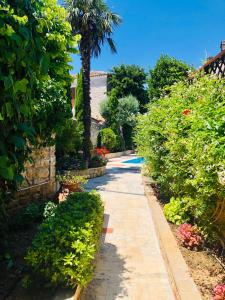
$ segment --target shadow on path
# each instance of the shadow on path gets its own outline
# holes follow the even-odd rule
[[[103,176],[94,178],[89,180],[87,184],[85,185],[85,189],[88,191],[95,190],[99,191],[103,191],[129,194],[128,190],[126,188],[123,192],[123,190],[114,189],[113,187],[113,183],[117,181],[125,175],[130,176],[130,174],[136,174],[141,172],[139,167],[132,167],[122,168],[114,167],[110,167],[109,169],[108,167],[106,174]],[[143,193],[132,193],[130,194],[139,195],[143,195]]]
[[[103,234],[101,248],[97,258],[97,262],[96,275],[92,282],[89,285],[82,295],[81,300],[113,300],[123,298],[127,296],[127,290],[124,284],[128,278],[124,276],[125,272],[127,276],[128,271],[125,266],[125,262],[126,258],[122,257],[118,254],[116,246],[110,243],[104,243],[104,236]]]

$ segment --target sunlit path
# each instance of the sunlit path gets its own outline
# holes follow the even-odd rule
[[[121,163],[128,158],[124,157],[121,159],[116,159],[109,161],[107,174],[103,177],[97,178],[89,181],[86,189],[96,189],[100,192],[105,203],[105,221],[100,252],[96,264],[97,266],[93,282],[87,288],[82,296],[82,300],[109,300],[124,299],[135,300],[139,299],[144,300],[170,300],[175,299],[173,295],[168,276],[161,253],[150,211],[147,200],[144,194],[139,166]]]

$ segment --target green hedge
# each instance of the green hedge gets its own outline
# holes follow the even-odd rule
[[[101,138],[101,142],[102,146],[105,146],[108,150],[113,151],[115,148],[117,144],[117,137],[113,130],[110,128],[105,128],[100,131]]]
[[[78,284],[85,287],[92,278],[93,272],[93,260],[99,245],[100,236],[103,222],[103,206],[99,194],[92,192],[90,193],[84,192],[71,194],[67,200],[59,205],[54,214],[46,219],[41,226],[33,241],[32,245],[25,258],[28,264],[34,272],[40,274],[50,282],[54,284],[68,285],[72,287]]]
[[[149,106],[148,114],[139,118],[136,140],[139,154],[144,156],[148,167],[152,175],[159,183],[164,194],[168,197],[173,197],[171,203],[166,206],[166,215],[170,221],[177,223],[187,222],[187,221],[198,224],[203,230],[213,228],[214,224],[213,215],[218,202],[225,197],[225,138],[224,134],[225,126],[225,82],[217,78],[205,76],[194,80],[193,84],[184,83],[180,83],[173,86],[170,95],[163,98]]]

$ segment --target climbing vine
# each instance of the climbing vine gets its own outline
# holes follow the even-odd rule
[[[29,1],[25,0],[18,1],[6,0],[0,0],[0,92],[1,96],[0,103],[0,176],[1,206],[4,206],[5,198],[5,192],[15,188],[22,179],[21,172],[23,171],[25,159],[28,159],[30,151],[29,146],[35,143],[37,134],[39,129],[34,127],[33,119],[40,101],[42,83],[51,80],[57,81],[65,92],[71,80],[69,73],[70,67],[69,65],[70,57],[69,53],[73,51],[77,40],[72,38],[70,25],[66,21],[66,15],[65,11],[62,7],[58,6],[56,0],[33,0]]]

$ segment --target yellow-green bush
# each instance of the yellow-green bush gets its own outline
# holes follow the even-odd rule
[[[169,95],[151,104],[146,115],[139,118],[136,140],[139,154],[145,157],[145,160],[154,177],[160,184],[163,192],[169,197],[173,196],[178,202],[188,197],[190,200],[182,203],[182,208],[176,205],[176,214],[181,216],[185,205],[190,207],[191,200],[192,204],[190,221],[197,223],[201,228],[209,228],[213,223],[212,216],[218,201],[225,198],[225,187],[222,180],[225,169],[225,82],[215,77],[205,76],[194,80],[193,84],[185,83],[179,83],[173,86]],[[174,199],[166,208],[168,219],[173,222],[173,218],[168,211],[174,211]]]
[[[54,210],[54,214],[48,217],[43,223],[33,241],[32,245],[25,258],[28,265],[34,272],[44,276],[45,279],[53,284],[59,284],[73,286],[77,285],[86,286],[92,278],[93,272],[93,260],[99,246],[99,242],[103,221],[103,207],[100,195],[95,192],[90,193],[84,192],[71,194],[66,201],[62,203]]]

